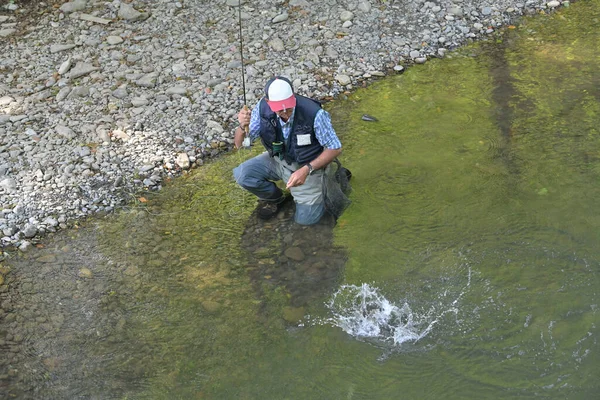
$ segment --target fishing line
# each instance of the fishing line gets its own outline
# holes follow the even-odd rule
[[[240,48],[241,70],[242,79],[243,93],[244,104],[245,106],[247,102],[246,99],[245,76],[244,68],[243,45],[242,28],[241,5],[241,0],[238,0],[238,12],[239,32]]]

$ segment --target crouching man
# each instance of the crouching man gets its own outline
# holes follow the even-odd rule
[[[234,177],[238,184],[259,198],[258,216],[263,219],[268,219],[276,215],[285,198],[284,193],[274,182],[281,180],[285,182],[296,204],[295,221],[303,226],[317,223],[325,213],[324,185],[325,169],[341,152],[342,145],[332,126],[329,113],[321,108],[320,103],[304,96],[294,94],[291,82],[284,77],[276,77],[266,82],[265,95],[251,112],[246,107],[238,113],[239,126],[235,133],[235,146],[240,149],[245,138],[247,128],[250,141],[260,138],[267,151],[243,163],[234,169]]]

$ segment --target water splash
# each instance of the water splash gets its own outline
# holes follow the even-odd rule
[[[334,316],[322,321],[340,328],[353,337],[362,338],[369,338],[392,343],[396,346],[406,342],[416,343],[430,333],[435,325],[439,323],[444,315],[451,313],[458,314],[458,302],[465,292],[466,288],[470,285],[471,271],[469,270],[467,285],[454,300],[433,305],[426,312],[415,312],[406,301],[401,306],[393,303],[383,296],[378,288],[365,283],[359,286],[353,285],[343,285],[332,297],[326,305]]]

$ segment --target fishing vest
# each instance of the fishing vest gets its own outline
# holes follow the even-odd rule
[[[323,148],[317,139],[314,129],[314,122],[317,112],[322,109],[320,103],[304,96],[296,95],[296,104],[293,121],[290,133],[286,141],[283,138],[283,132],[277,115],[272,111],[264,98],[260,102],[260,135],[262,143],[272,157],[273,155],[273,142],[279,141],[284,142],[284,152],[283,157],[288,164],[295,162],[301,165],[308,163],[316,158],[323,150]]]

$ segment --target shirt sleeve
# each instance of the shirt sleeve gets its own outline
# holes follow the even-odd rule
[[[330,149],[335,150],[340,149],[342,145],[331,123],[331,119],[329,113],[322,109],[317,112],[314,123],[314,128],[317,139],[321,145],[326,149]]]
[[[251,141],[256,140],[260,135],[260,101],[254,108],[251,113],[251,117],[249,127],[249,136]]]

